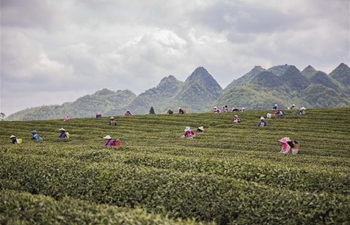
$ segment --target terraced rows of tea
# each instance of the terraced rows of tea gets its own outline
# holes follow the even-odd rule
[[[288,110],[285,117],[267,120],[268,126],[261,128],[257,126],[260,117],[265,116],[268,111],[253,111],[237,112],[242,122],[238,124],[233,124],[233,113],[212,114],[208,113],[177,115],[150,115],[116,116],[117,126],[108,126],[109,118],[97,118],[72,119],[66,122],[60,120],[40,121],[0,121],[0,224],[7,224],[165,224],[350,224],[350,108],[337,109],[308,109],[305,115],[294,115]],[[278,140],[286,136],[301,142],[301,147],[298,155],[279,154],[280,146]],[[195,130],[199,126],[204,126],[204,133],[197,133],[195,139],[180,139],[186,125]],[[106,134],[121,140],[121,147],[103,147]],[[70,139],[58,139],[59,127],[64,127],[70,134]],[[30,140],[33,128],[45,139],[41,143]],[[12,133],[23,140],[22,144],[11,144],[9,137]]]

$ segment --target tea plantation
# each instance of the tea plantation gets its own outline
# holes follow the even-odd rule
[[[116,116],[117,126],[108,126],[109,117],[97,118],[72,119],[65,122],[61,120],[35,121],[0,121],[0,224],[350,224],[350,108],[336,109],[308,109],[305,115],[293,115],[291,111],[286,111],[286,116],[267,120],[267,127],[258,127],[259,118],[269,111],[253,111],[237,112],[242,122],[238,124],[233,124],[233,113],[199,113],[193,114]],[[278,154],[281,147],[278,140],[286,136],[301,142],[301,146],[298,155]],[[197,133],[194,139],[180,139],[186,126],[190,126],[194,131],[199,126],[204,126],[204,133]],[[106,134],[121,140],[121,147],[103,147]],[[70,134],[70,139],[58,139],[59,127],[64,127]],[[35,129],[44,138],[43,142],[32,141],[30,131]],[[9,138],[12,133],[23,140],[22,144],[12,144]]]

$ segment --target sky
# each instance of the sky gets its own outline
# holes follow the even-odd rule
[[[288,64],[295,65],[300,71],[309,65],[328,74],[341,63],[349,65],[350,59],[350,0],[180,0],[30,0],[0,0],[1,8],[1,48],[0,111],[8,115],[26,108],[71,102],[82,96],[93,93],[104,88],[115,91],[129,89],[137,95],[158,85],[162,78],[172,75],[182,82],[199,66],[203,66],[223,88],[236,79],[247,73],[256,65],[267,69],[273,66]]]

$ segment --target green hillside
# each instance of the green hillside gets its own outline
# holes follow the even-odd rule
[[[1,121],[0,130],[0,224],[192,224],[214,222],[218,224],[348,224],[350,220],[350,144],[348,139],[350,131],[350,108],[308,109],[305,115],[294,114],[286,110],[286,117],[267,120],[268,125],[263,128],[257,126],[259,118],[272,110],[249,110],[237,112],[242,122],[238,124],[233,124],[233,113],[195,113],[189,114],[116,116],[117,127],[109,127],[107,118],[86,118],[72,119],[65,122],[61,120],[34,121]],[[300,153],[296,155],[279,154],[280,146],[278,140],[286,136],[301,143]],[[205,131],[192,139],[180,139],[186,126],[196,127],[203,126]],[[103,147],[103,137],[108,134],[121,140],[121,147]],[[57,139],[59,127],[63,127],[71,134],[69,139]],[[41,142],[30,141],[33,128],[45,139]],[[12,145],[9,138],[12,133],[23,140],[22,144]]]
[[[71,118],[92,117],[95,112],[101,112],[103,116],[122,115],[128,110],[133,114],[148,114],[151,107],[158,113],[164,114],[170,108],[176,111],[178,107],[186,108],[188,112],[193,113],[210,112],[214,106],[222,107],[226,104],[230,107],[245,107],[249,109],[267,109],[276,103],[285,108],[294,104],[299,108],[303,106],[309,108],[324,107],[350,107],[350,69],[346,64],[342,63],[328,75],[321,71],[317,71],[310,65],[300,72],[295,66],[286,64],[272,67],[266,70],[260,66],[256,66],[249,72],[238,79],[233,80],[224,90],[204,67],[197,67],[184,82],[178,80],[173,76],[164,77],[156,87],[147,90],[137,96],[129,90],[119,91],[113,91],[106,89],[82,97],[73,102],[60,105],[44,106],[27,109],[9,115],[5,120],[22,120],[57,119],[69,114]],[[332,93],[328,92],[329,88],[333,89]],[[321,85],[321,88],[314,88]],[[243,91],[243,95],[239,95]]]
[[[107,112],[106,115],[123,115],[129,108],[133,114],[147,114],[150,108],[152,107],[156,108],[159,113],[165,113],[170,106],[169,102],[176,94],[181,89],[183,82],[177,80],[174,76],[170,75],[170,76],[163,78],[157,86],[146,91],[142,93],[135,98],[134,98],[132,102],[125,107],[119,108],[115,108]]]
[[[91,95],[86,95],[80,98],[73,102],[60,105],[44,106],[31,108],[20,111],[10,115],[5,119],[12,120],[22,120],[26,121],[28,120],[53,119],[62,118],[68,114],[72,118],[91,117],[95,116],[96,112],[100,113],[104,115],[113,109],[126,107],[128,105],[137,97],[133,92],[129,90],[117,91],[112,91],[107,89],[103,89],[98,91]]]
[[[207,70],[203,67],[198,67],[186,80],[183,84],[181,89],[174,97],[170,102],[171,106],[178,107],[187,108],[188,112],[202,112],[208,109],[212,109],[214,103],[219,97],[222,92],[222,88]]]
[[[261,67],[262,66],[255,66],[251,71],[239,78],[231,82],[224,90],[229,90],[235,87],[240,86],[244,86],[253,78],[257,75],[266,70]]]

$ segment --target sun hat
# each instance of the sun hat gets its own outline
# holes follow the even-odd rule
[[[65,131],[65,129],[64,128],[60,128],[59,131]]]
[[[234,115],[234,117],[238,117],[238,115]]]
[[[198,127],[198,129],[204,131],[204,130],[203,126],[199,126],[201,127]]]
[[[110,119],[114,119],[114,117],[110,117]]]
[[[217,109],[216,105],[214,108],[215,109]]]
[[[291,141],[289,137],[285,137],[281,139],[278,141],[282,143],[286,143],[290,141]]]
[[[264,117],[261,117],[260,120],[264,120]]]
[[[16,138],[16,136],[15,135],[11,135],[10,138],[11,139],[12,138]]]
[[[109,135],[108,135],[102,138],[106,139],[111,139],[113,138]]]
[[[38,132],[36,130],[32,130],[31,132],[32,134],[36,134]]]
[[[186,127],[184,131],[186,131],[184,132],[190,131],[190,127]]]

